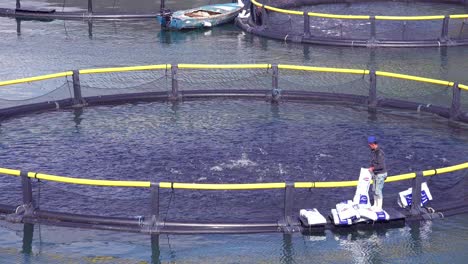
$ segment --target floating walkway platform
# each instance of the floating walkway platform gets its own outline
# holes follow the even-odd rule
[[[134,14],[127,13],[105,12],[67,12],[55,11],[55,9],[22,9],[4,8],[0,8],[0,16],[21,19],[53,20],[55,19],[66,20],[105,20],[128,19],[155,19],[159,12],[149,13],[132,13]]]

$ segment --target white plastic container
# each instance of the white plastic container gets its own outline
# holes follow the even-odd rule
[[[408,188],[408,189],[399,193],[399,196],[398,203],[400,207],[404,208],[411,205],[412,203],[412,188]],[[426,182],[421,183],[421,206],[425,205],[427,202],[433,199]]]

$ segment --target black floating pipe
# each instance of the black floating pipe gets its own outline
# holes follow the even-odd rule
[[[368,110],[372,112],[375,112],[377,107],[377,77],[375,71],[376,70],[370,70],[369,77],[370,75],[370,84],[369,95],[368,106]]]
[[[267,228],[274,228],[278,227],[278,223],[224,223],[195,223],[173,222],[165,222],[164,225],[166,227],[184,227],[189,228],[187,227],[198,228],[260,228],[258,227]]]
[[[457,120],[460,114],[461,104],[460,106],[461,94],[461,90],[458,83],[454,83],[453,87],[453,91],[452,100],[450,111],[450,117],[448,117],[452,120]]]
[[[93,5],[92,0],[88,0],[88,13],[93,13]]]
[[[421,185],[423,176],[422,172],[416,172],[416,177],[413,179],[412,184],[412,202],[410,210],[410,214],[413,216],[417,216],[421,214]]]
[[[128,218],[108,217],[99,216],[91,215],[83,215],[67,213],[46,211],[41,210],[37,210],[34,212],[34,216],[40,218],[57,220],[67,222],[73,222],[93,224],[104,225],[134,226],[140,226],[143,221],[143,217],[139,218],[132,219]]]

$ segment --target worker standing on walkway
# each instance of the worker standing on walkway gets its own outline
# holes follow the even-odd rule
[[[373,209],[380,211],[382,210],[383,202],[383,195],[382,191],[384,186],[384,182],[387,176],[387,173],[385,161],[385,156],[383,150],[379,146],[377,140],[375,136],[368,136],[368,144],[371,151],[371,164],[369,170],[373,176],[373,180],[374,202]]]

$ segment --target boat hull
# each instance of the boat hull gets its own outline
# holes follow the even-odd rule
[[[242,7],[234,3],[228,3],[226,4],[219,4],[209,5],[191,9],[178,11],[174,12],[171,16],[156,16],[162,27],[176,30],[201,28],[210,27],[230,22],[238,15]]]

